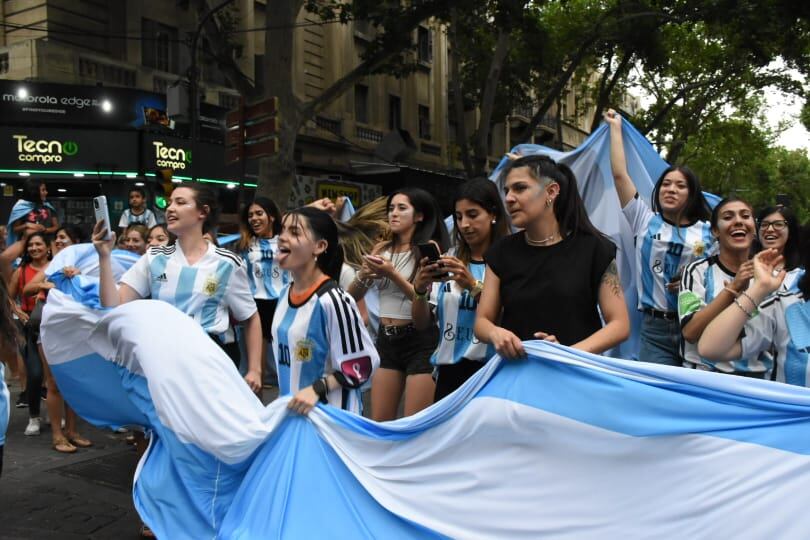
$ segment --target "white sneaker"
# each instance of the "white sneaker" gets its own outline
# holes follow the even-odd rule
[[[41,419],[38,417],[30,418],[27,426],[24,432],[26,436],[40,435]]]

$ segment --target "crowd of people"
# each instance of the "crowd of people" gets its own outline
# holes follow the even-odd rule
[[[435,197],[423,190],[407,186],[362,207],[347,221],[338,220],[340,201],[321,200],[283,214],[275,202],[259,196],[241,210],[239,239],[222,247],[217,244],[218,200],[207,187],[182,183],[173,190],[162,224],[146,206],[146,192],[134,187],[116,234],[106,235],[111,224],[98,222],[90,238],[98,254],[101,304],[110,307],[145,298],[164,300],[194,319],[227,354],[255,393],[274,371],[281,396],[291,396],[289,407],[305,415],[319,401],[382,421],[416,413],[456,390],[496,353],[508,360],[524,356],[523,340],[539,339],[598,354],[611,350],[631,336],[631,323],[617,265],[615,245],[591,223],[571,169],[542,155],[513,156],[495,181],[480,177],[463,183],[453,202],[452,226],[448,230]],[[619,115],[608,110],[612,174],[623,214],[635,236],[635,277],[641,321],[638,360],[803,385],[808,384],[806,339],[791,331],[791,318],[807,313],[805,301],[810,291],[807,238],[789,207],[775,205],[756,211],[747,201],[731,195],[710,208],[695,173],[681,165],[667,168],[656,182],[651,201],[641,200],[626,166]],[[53,255],[67,246],[88,241],[76,227],[59,225],[43,184],[30,181],[27,194],[11,214],[8,245],[0,257],[8,303],[0,313],[0,334],[6,362],[23,387],[17,406],[27,406],[30,418],[25,435],[38,435],[41,428],[41,398],[45,395],[55,450],[66,453],[93,444],[77,432],[75,415],[61,398],[38,341],[38,321],[50,287],[45,272]],[[111,254],[118,247],[141,256],[117,283],[113,276]]]

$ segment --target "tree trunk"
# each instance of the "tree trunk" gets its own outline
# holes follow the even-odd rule
[[[273,4],[272,16],[273,30],[265,32],[265,51],[264,96],[277,96],[279,104],[279,150],[277,154],[260,159],[258,188],[256,194],[270,198],[283,210],[287,208],[296,176],[295,147],[297,135],[302,125],[299,99],[295,96],[294,57],[295,25],[299,13],[303,6],[303,0],[275,0]]]
[[[474,176],[474,171],[470,156],[464,108],[463,90],[460,77],[459,62],[459,56],[457,52],[451,62],[451,81],[453,97],[453,111],[456,118],[456,140],[460,150],[460,156],[465,172],[470,179]],[[459,22],[457,8],[452,8],[451,13],[450,38],[454,52],[458,50],[457,34]]]
[[[502,27],[499,31],[495,49],[489,69],[481,100],[479,124],[476,133],[473,147],[474,155],[473,160],[474,176],[483,175],[487,173],[488,153],[488,143],[492,117],[497,88],[504,61],[509,50],[510,38],[510,30]]]

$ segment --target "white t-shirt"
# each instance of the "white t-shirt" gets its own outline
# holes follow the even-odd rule
[[[227,331],[229,326],[229,310],[239,322],[249,319],[257,310],[250,288],[242,259],[228,250],[218,248],[209,242],[207,252],[193,265],[189,265],[178,242],[172,246],[151,247],[121,278],[121,283],[128,285],[143,298],[149,297],[168,302],[197,321],[209,334],[221,334]]]

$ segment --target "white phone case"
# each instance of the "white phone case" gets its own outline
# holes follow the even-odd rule
[[[94,197],[93,202],[95,216],[96,222],[100,221],[104,221],[107,232],[104,239],[110,239],[112,235],[112,225],[110,221],[109,213],[106,196],[102,195],[103,196]]]

